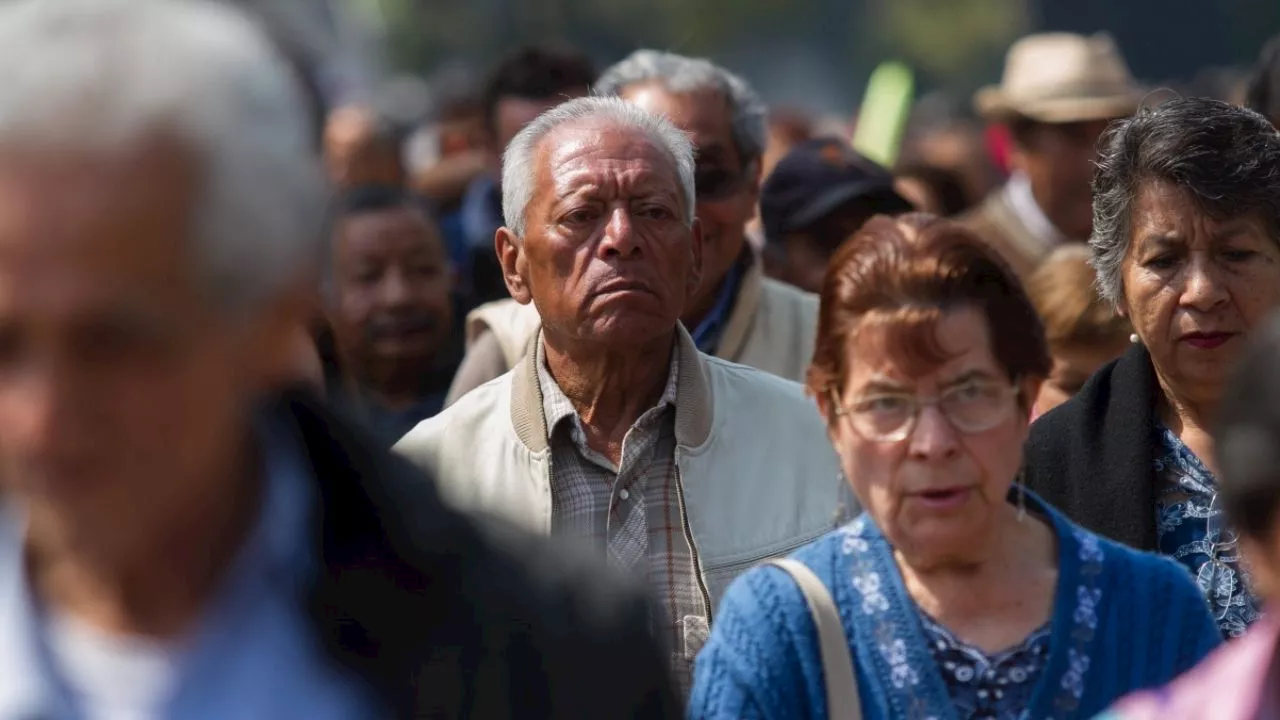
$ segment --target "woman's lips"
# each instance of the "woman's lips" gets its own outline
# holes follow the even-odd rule
[[[1235,333],[1219,332],[1212,332],[1204,333],[1199,332],[1184,334],[1179,340],[1195,348],[1199,349],[1208,350],[1218,348],[1230,340],[1235,337]]]
[[[951,510],[963,505],[973,488],[963,487],[958,487],[924,491],[914,494],[915,499],[930,509],[935,510]]]

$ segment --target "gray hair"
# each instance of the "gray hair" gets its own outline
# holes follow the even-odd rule
[[[606,70],[598,80],[595,89],[598,94],[615,96],[621,94],[629,86],[650,82],[656,82],[672,93],[685,93],[706,90],[717,91],[725,97],[731,109],[733,140],[744,165],[762,159],[767,143],[767,108],[754,89],[739,76],[705,59],[688,57],[672,53],[646,49],[637,51]]]
[[[502,174],[503,211],[507,227],[519,238],[525,235],[527,206],[534,194],[535,163],[538,149],[544,139],[558,127],[593,120],[642,133],[671,157],[680,183],[686,223],[692,225],[695,210],[694,153],[691,140],[666,119],[619,99],[610,97],[584,97],[568,101],[542,114],[518,133],[504,152]]]
[[[152,138],[172,137],[193,155],[201,175],[189,242],[211,296],[232,311],[245,311],[278,291],[321,256],[326,193],[304,99],[291,68],[259,27],[235,10],[216,2],[157,0],[13,0],[0,6],[0,149],[62,153],[114,154],[134,148]]]
[[[1123,298],[1121,270],[1131,242],[1132,205],[1143,184],[1155,181],[1170,182],[1186,192],[1199,211],[1217,220],[1254,214],[1263,221],[1272,239],[1280,242],[1280,134],[1258,113],[1209,98],[1173,99],[1157,106],[1141,108],[1130,118],[1113,123],[1099,140],[1099,155],[1093,181],[1093,230],[1089,242],[1101,296],[1117,305]]]

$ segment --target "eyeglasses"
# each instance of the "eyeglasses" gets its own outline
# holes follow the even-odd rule
[[[1202,588],[1207,594],[1211,611],[1217,620],[1222,620],[1233,606],[1241,604],[1233,602],[1232,592],[1242,580],[1236,577],[1231,565],[1239,567],[1240,557],[1237,533],[1227,525],[1227,518],[1219,502],[1219,494],[1215,491],[1207,511],[1205,541],[1208,545],[1209,561],[1202,566],[1197,579]]]
[[[829,388],[836,415],[848,418],[854,430],[870,441],[887,443],[898,442],[910,436],[924,407],[936,406],[945,419],[961,434],[975,434],[990,430],[1008,419],[1015,405],[1013,401],[1021,392],[1015,385],[991,381],[973,380],[948,389],[936,397],[921,397],[908,393],[878,393],[856,398],[848,408],[842,406],[834,387]]]
[[[733,171],[722,167],[712,166],[700,167],[695,169],[695,190],[696,198],[700,201],[712,201],[724,199],[739,191],[745,186],[747,177],[753,168],[754,162],[739,171]]]

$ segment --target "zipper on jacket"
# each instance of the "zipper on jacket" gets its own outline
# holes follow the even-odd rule
[[[682,477],[677,460],[675,472],[677,495],[680,511],[682,527],[686,540],[689,546],[694,566],[696,583],[702,597],[707,625],[709,630],[712,620],[712,605],[710,596],[704,580],[704,576],[696,544],[687,517],[687,511],[684,498]]]

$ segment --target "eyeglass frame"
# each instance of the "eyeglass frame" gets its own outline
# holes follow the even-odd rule
[[[940,414],[955,431],[963,435],[975,435],[995,428],[1008,417],[1007,413],[1016,406],[1016,402],[1009,405],[1000,418],[988,426],[978,429],[967,429],[960,427],[948,413],[941,408],[941,403],[947,395],[960,389],[973,385],[976,381],[971,381],[933,396],[923,397],[913,393],[881,393],[860,398],[858,402],[881,397],[902,397],[911,398],[913,410],[909,417],[898,430],[891,434],[881,437],[872,437],[862,431],[853,420],[853,412],[843,405],[834,384],[826,386],[830,395],[836,417],[848,418],[849,426],[860,436],[869,441],[887,444],[901,442],[911,436],[916,428],[922,411],[928,406],[936,406]],[[991,382],[991,384],[1000,388],[1005,395],[1004,400],[1015,400],[1024,393],[1016,377],[1011,383]]]

